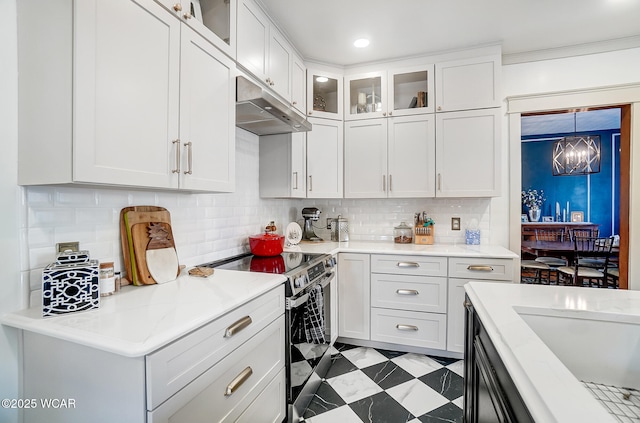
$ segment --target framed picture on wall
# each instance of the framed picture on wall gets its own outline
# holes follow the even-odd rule
[[[521,223],[526,223],[528,222],[528,218],[526,214],[521,214]]]
[[[580,211],[575,211],[571,212],[571,221],[574,222],[583,222],[584,220],[584,212]]]
[[[542,218],[542,222],[552,222],[554,221],[552,216],[543,216]]]

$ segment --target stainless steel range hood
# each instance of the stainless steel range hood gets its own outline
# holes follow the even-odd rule
[[[306,119],[259,85],[243,76],[236,76],[236,126],[258,135],[266,135],[310,131],[312,126]]]

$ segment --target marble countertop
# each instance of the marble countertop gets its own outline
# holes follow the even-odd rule
[[[466,292],[524,400],[535,421],[544,422],[595,422],[599,423],[616,421],[592,396],[581,383],[529,326],[519,313],[530,313],[567,318],[617,322],[640,326],[640,292],[636,291],[512,284],[470,282],[465,286]],[[588,330],[584,333],[564,334],[566,342],[571,342],[571,336],[590,336]]]
[[[506,258],[513,259],[519,256],[504,247],[493,245],[438,244],[430,245],[408,244],[397,244],[390,241],[366,241],[332,242],[328,241],[318,242],[312,242],[304,241],[299,244],[285,248],[286,251],[302,251],[308,253],[320,253],[335,254],[340,252],[357,253],[386,254],[419,255],[457,257],[477,257]]]
[[[101,298],[100,309],[43,318],[41,305],[4,315],[0,320],[3,324],[129,357],[139,357],[151,352],[208,323],[283,283],[286,278],[281,275],[216,269],[214,274],[207,278],[192,277],[184,274],[174,281],[159,285],[139,286],[127,286],[114,295]]]

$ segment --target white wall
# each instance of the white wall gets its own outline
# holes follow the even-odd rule
[[[15,0],[0,0],[0,37],[3,41],[0,45],[0,145],[2,149],[0,156],[0,196],[3,200],[0,222],[0,255],[2,259],[0,269],[0,314],[21,308],[19,255],[20,245],[18,233],[19,223],[18,213],[20,191],[17,187],[17,58],[16,31],[16,7]],[[17,331],[3,326],[0,329],[0,399],[9,398],[18,398],[18,338]],[[9,423],[18,422],[17,410],[0,408],[0,421]]]

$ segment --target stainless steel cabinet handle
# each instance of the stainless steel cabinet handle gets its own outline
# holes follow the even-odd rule
[[[296,190],[298,189],[298,172],[293,172],[294,181],[294,185],[293,189]]]
[[[192,142],[187,142],[183,144],[185,145],[183,146],[187,147],[188,161],[188,170],[184,171],[184,174],[189,174],[190,176],[193,172],[192,171]]]
[[[384,175],[382,176],[383,180],[383,185],[382,183],[383,192],[387,191],[386,190],[386,175]]]
[[[415,290],[407,289],[399,289],[395,292],[399,295],[419,295],[419,291]]]
[[[442,174],[438,173],[438,183],[437,181],[438,187],[438,191],[441,191],[441,179],[442,181],[441,175]]]
[[[485,265],[469,265],[467,268],[467,270],[473,271],[477,271],[490,272],[494,270],[491,266]]]
[[[249,326],[252,322],[251,316],[245,316],[232,324],[225,330],[224,337],[227,338],[231,337],[245,328]]]
[[[391,111],[387,114],[390,116],[392,116],[392,112]]]
[[[397,324],[396,327],[398,330],[405,331],[418,331],[418,327],[413,325]]]
[[[397,265],[397,267],[420,267],[420,264],[416,262],[398,262]]]
[[[309,187],[308,191],[312,191],[312,175],[309,175]]]
[[[389,192],[393,191],[392,190],[392,176],[393,175],[389,174]]]
[[[176,168],[172,170],[172,173],[180,173],[180,141],[181,140],[177,139],[171,142],[176,146]]]
[[[383,112],[383,116],[387,116],[387,113],[385,112]]]
[[[230,396],[251,376],[253,372],[250,366],[247,367],[227,385],[224,396]]]

